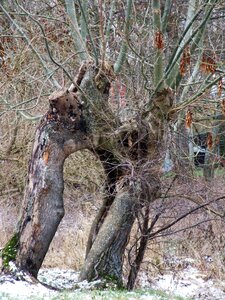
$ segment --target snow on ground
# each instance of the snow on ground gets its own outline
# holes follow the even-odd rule
[[[73,287],[76,282],[78,282],[78,279],[79,273],[74,271],[75,270],[64,270],[57,268],[53,268],[55,269],[42,269],[39,271],[38,278],[40,281],[49,285],[55,287],[59,289],[69,289]]]
[[[145,273],[140,274],[140,280],[143,290],[150,288],[167,292],[172,297],[167,299],[173,299],[173,295],[178,295],[196,300],[225,300],[225,286],[220,282],[212,280],[204,280],[204,276],[197,269],[190,265],[183,270],[177,273],[169,273],[153,279],[150,283]],[[58,299],[59,291],[49,289],[39,283],[29,283],[25,281],[15,281],[12,277],[3,275],[0,278],[0,300],[17,299],[21,300],[34,299],[42,299],[46,300],[54,298],[54,299]],[[78,280],[78,273],[72,270],[50,269],[41,269],[39,273],[38,279],[42,282],[62,290],[63,289],[72,289],[75,285],[81,290],[91,289],[94,286],[84,282],[77,284]],[[152,300],[161,299],[161,297],[149,295],[140,296],[140,299]],[[132,297],[132,291],[127,299],[138,299]],[[92,299],[91,295],[86,295],[88,299]]]
[[[31,299],[38,296],[39,297],[44,299],[48,299],[56,295],[56,292],[49,289],[45,287],[41,284],[35,284],[24,281],[15,281],[12,277],[8,276],[1,276],[0,279],[0,300],[17,299],[24,300]]]
[[[170,293],[174,295],[179,295],[185,297],[192,297],[196,300],[224,300],[225,298],[224,284],[221,282],[213,280],[204,280],[204,275],[195,268],[191,266],[189,266],[182,271],[175,274],[167,274],[158,277],[155,282],[152,288],[161,289]]]

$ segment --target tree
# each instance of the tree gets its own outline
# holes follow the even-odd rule
[[[149,3],[135,3],[130,0],[124,3],[125,11],[120,7],[120,2],[115,1],[110,11],[108,2],[104,4],[98,0],[99,8],[93,7],[93,17],[89,13],[92,8],[90,4],[65,0],[65,9],[57,3],[67,16],[80,67],[74,80],[65,67],[54,57],[45,28],[26,2],[22,5],[15,1],[16,9],[38,27],[42,35],[48,57],[70,80],[70,86],[52,94],[49,99],[49,108],[37,127],[28,173],[22,213],[16,233],[3,250],[2,255],[6,269],[10,260],[14,260],[18,268],[36,277],[55,233],[64,213],[63,206],[63,165],[66,158],[73,152],[87,148],[98,155],[105,171],[106,180],[105,191],[106,196],[92,226],[87,247],[86,259],[79,278],[91,280],[104,277],[122,286],[122,272],[125,248],[129,239],[132,227],[139,212],[145,211],[145,221],[144,228],[147,233],[140,243],[140,251],[136,258],[137,268],[131,268],[128,287],[132,289],[147,244],[149,231],[149,205],[162,196],[161,180],[163,163],[167,149],[165,144],[169,129],[177,121],[177,129],[182,127],[185,111],[194,103],[198,103],[203,95],[220,81],[224,73],[222,66],[202,59],[202,50],[210,33],[209,26],[214,23],[213,13],[217,14],[221,4],[218,0],[198,2],[194,0],[190,0],[187,7],[181,7],[186,21],[178,19],[174,3],[169,0],[163,1],[153,0]],[[110,103],[110,87],[125,65],[124,75],[139,70],[138,76],[133,79],[145,101],[135,94],[138,102],[130,101],[129,110],[125,107],[119,110],[126,118],[121,119]],[[13,25],[30,47],[33,47],[23,28],[12,17],[6,4],[0,4],[1,9],[8,21]],[[120,50],[114,50],[113,43],[110,39],[110,33],[115,27],[120,33],[122,27]],[[88,26],[88,17],[98,19],[99,34]],[[36,49],[32,48],[47,74],[50,72],[45,61]],[[204,77],[199,71],[200,65],[204,67],[205,63],[208,75]],[[107,59],[107,52],[113,53],[114,65]],[[54,77],[48,77],[55,86],[59,85]],[[100,50],[96,46],[95,40],[100,41]],[[150,230],[157,220],[157,216],[150,225]],[[177,22],[174,26],[172,16],[176,16]],[[136,23],[132,21],[132,15],[136,15]],[[148,46],[149,56],[143,48]],[[109,23],[106,22],[106,14],[109,14]],[[175,25],[177,37],[173,37]],[[196,77],[200,82],[195,86]],[[142,38],[147,36],[142,46]],[[191,58],[195,61],[191,67]],[[177,5],[181,6],[181,2],[177,1]],[[30,116],[22,112],[26,118]],[[143,13],[142,4],[146,10]]]

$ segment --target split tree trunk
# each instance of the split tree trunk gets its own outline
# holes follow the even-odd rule
[[[135,219],[135,211],[138,207],[143,207],[147,200],[147,205],[159,197],[161,185],[160,181],[163,143],[164,131],[169,120],[168,113],[172,105],[170,91],[165,89],[156,95],[150,113],[149,121],[141,120],[137,125],[137,129],[121,133],[117,129],[118,124],[110,110],[108,103],[111,73],[111,66],[106,64],[100,70],[91,64],[85,64],[80,70],[74,84],[68,91],[62,91],[53,95],[50,100],[50,108],[37,130],[29,171],[28,179],[22,215],[15,241],[11,241],[16,252],[15,259],[16,265],[36,278],[52,239],[64,214],[63,203],[63,165],[65,160],[72,152],[86,148],[96,151],[102,161],[108,177],[108,197],[90,235],[87,257],[81,272],[81,279],[93,280],[99,278],[105,278],[118,284],[122,285],[122,271],[125,248]],[[122,170],[121,174],[117,173],[115,177],[110,177],[111,166],[105,160],[103,153],[112,158],[116,157],[117,161],[114,166],[117,171]],[[126,166],[125,170],[120,166]]]

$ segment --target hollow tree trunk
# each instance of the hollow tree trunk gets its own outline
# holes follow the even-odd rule
[[[65,159],[73,152],[86,148],[91,149],[100,142],[102,132],[108,132],[112,127],[113,119],[108,108],[107,103],[109,93],[111,73],[111,64],[106,64],[99,70],[92,62],[87,62],[82,65],[73,83],[69,89],[56,92],[50,97],[50,107],[37,129],[30,163],[22,213],[18,227],[16,232],[3,249],[2,254],[4,269],[8,269],[9,261],[14,261],[17,267],[30,274],[31,276],[36,277],[46,254],[52,239],[64,214],[63,201],[63,167]]]
[[[73,152],[87,147],[86,135],[82,126],[82,117],[78,101],[73,93],[67,91],[63,91],[54,95],[50,101],[50,108],[48,112],[42,120],[36,131],[35,140],[29,167],[24,200],[21,217],[18,225],[17,232],[12,241],[14,242],[15,262],[18,268],[27,272],[32,276],[36,277],[59,224],[64,215],[63,198],[63,191],[64,187],[63,180],[63,167],[65,159]],[[9,260],[7,256],[7,246],[3,254],[3,261],[6,267]],[[10,242],[8,242],[8,249],[10,249]],[[14,240],[16,235],[17,241]]]

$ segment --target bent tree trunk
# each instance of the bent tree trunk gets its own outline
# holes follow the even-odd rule
[[[6,267],[10,260],[14,260],[17,266],[31,275],[36,277],[50,244],[64,213],[63,204],[63,165],[66,158],[73,152],[81,149],[88,148],[96,152],[103,164],[107,177],[107,188],[108,194],[90,234],[86,260],[81,271],[81,279],[93,280],[99,278],[105,278],[111,280],[120,285],[122,284],[122,273],[125,248],[134,222],[137,210],[159,197],[160,193],[160,176],[164,130],[168,121],[168,113],[172,105],[170,92],[166,89],[158,93],[155,97],[146,120],[140,120],[135,129],[129,129],[119,128],[119,124],[111,112],[108,102],[110,83],[112,72],[110,65],[101,66],[100,70],[90,63],[81,67],[74,85],[70,87],[69,91],[62,91],[52,95],[50,99],[50,109],[43,119],[37,130],[30,164],[21,220],[16,233],[3,250],[3,260]],[[113,168],[115,172],[111,177]]]
[[[107,102],[110,84],[109,80],[111,71],[109,66],[100,70],[91,63],[84,63],[81,67],[73,84],[69,90],[63,90],[55,93],[49,98],[50,106],[49,110],[43,118],[36,131],[35,140],[34,144],[28,172],[28,176],[21,217],[16,231],[11,240],[7,243],[2,252],[3,264],[3,269],[8,270],[10,260],[14,261],[19,270],[23,270],[32,276],[36,277],[60,222],[64,214],[63,199],[63,167],[65,159],[73,152],[86,148],[92,149],[93,145],[93,139],[97,145],[99,138],[99,133],[94,137],[96,128],[100,127],[105,132],[104,124],[112,124],[103,118],[108,114]]]
[[[17,267],[27,272],[34,277],[36,277],[59,224],[64,215],[63,198],[63,191],[64,187],[63,180],[63,167],[65,159],[73,152],[87,147],[87,142],[81,124],[81,113],[79,113],[78,104],[77,100],[74,94],[64,91],[54,96],[50,101],[50,109],[41,122],[36,131],[36,135],[29,167],[24,200],[21,218],[16,232],[17,243],[14,235],[14,245],[18,250],[14,249],[15,253],[15,260]],[[6,267],[9,259],[7,256],[7,246],[3,253],[3,261]],[[10,248],[10,241],[8,244],[8,251]]]
[[[25,201],[22,214],[22,220],[19,231],[20,237],[20,246],[17,255],[16,263],[20,268],[29,272],[32,276],[36,277],[39,270],[60,222],[64,215],[63,198],[63,167],[65,159],[70,153],[84,148],[85,143],[76,134],[76,139],[71,140],[71,134],[61,131],[56,124],[51,124],[44,127],[41,133],[37,132],[39,134],[38,145],[35,145],[32,160],[31,160]]]

